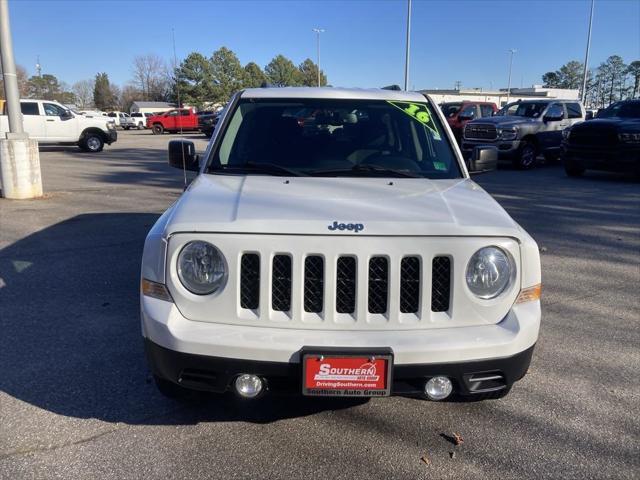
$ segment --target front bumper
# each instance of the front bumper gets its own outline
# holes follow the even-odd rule
[[[640,145],[620,145],[612,147],[578,146],[568,144],[565,142],[562,146],[562,155],[563,159],[579,165],[586,169],[610,171],[619,171],[640,172]]]
[[[300,352],[304,347],[327,348],[391,348],[394,356],[394,384],[391,393],[402,394],[415,393],[429,376],[441,374],[455,379],[457,391],[470,394],[471,388],[465,378],[474,373],[498,370],[503,375],[505,388],[523,376],[530,361],[532,349],[538,338],[541,314],[539,301],[514,305],[504,319],[498,324],[466,327],[437,328],[399,331],[341,331],[309,330],[241,326],[192,321],[183,317],[173,303],[141,296],[142,331],[147,343],[147,353],[151,368],[159,376],[191,388],[219,392],[225,391],[238,373],[257,373],[265,376],[272,390],[300,389]]]
[[[520,147],[520,140],[516,140],[502,141],[498,140],[493,142],[477,140],[473,140],[463,139],[461,148],[464,158],[467,159],[471,157],[474,148],[478,146],[492,146],[497,148],[498,152],[498,156],[500,160],[510,160],[516,156]]]
[[[189,354],[166,349],[145,338],[145,350],[148,362],[154,374],[189,389],[219,393],[230,391],[234,379],[241,374],[249,373],[257,375],[264,379],[269,393],[284,393],[293,394],[302,392],[302,369],[300,363],[255,361]],[[394,365],[392,375],[391,395],[422,396],[426,380],[435,376],[445,376],[451,379],[457,394],[468,396],[475,396],[507,389],[526,374],[532,357],[534,345],[522,352],[506,358],[439,364],[428,364]]]
[[[109,145],[117,141],[117,137],[118,135],[116,130],[114,129],[108,129],[105,141]]]

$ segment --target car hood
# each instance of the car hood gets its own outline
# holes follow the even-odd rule
[[[611,117],[609,118],[598,118],[575,125],[571,130],[591,130],[595,129],[610,130],[615,130],[621,132],[637,133],[640,132],[640,118],[629,118]]]
[[[519,237],[521,230],[496,201],[474,182],[468,179],[440,180],[393,178],[325,178],[261,176],[235,176],[200,174],[169,211],[164,230],[165,236],[180,232],[205,232],[334,235],[373,235],[396,236],[416,235],[435,236],[498,236]],[[334,223],[352,225],[351,229],[329,229]]]
[[[484,117],[480,119],[474,120],[468,124],[491,124],[501,128],[510,127],[525,124],[530,124],[539,122],[539,119],[525,117],[515,116],[495,116],[491,117]]]

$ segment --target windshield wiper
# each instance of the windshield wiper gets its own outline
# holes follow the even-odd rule
[[[392,169],[374,165],[356,165],[350,168],[334,169],[318,170],[308,171],[309,175],[320,176],[326,175],[329,176],[346,174],[349,175],[357,175],[363,173],[376,173],[382,176],[402,177],[413,178],[424,178],[423,176],[407,170]]]
[[[277,165],[278,164],[266,163],[248,162],[242,165],[232,166],[223,166],[216,168],[211,168],[210,172],[214,173],[218,172],[241,173],[251,173],[249,172],[262,173],[277,176],[306,176],[305,173]]]

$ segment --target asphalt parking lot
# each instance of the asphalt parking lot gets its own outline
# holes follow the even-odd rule
[[[475,177],[539,243],[543,267],[543,327],[529,373],[504,400],[472,403],[436,403],[396,397],[366,401],[268,397],[257,403],[240,405],[229,397],[212,397],[187,405],[167,400],[157,392],[145,365],[138,316],[138,289],[140,258],[145,235],[160,213],[178,197],[182,188],[182,173],[166,165],[166,143],[173,135],[153,136],[147,131],[119,132],[119,141],[99,154],[86,154],[73,147],[43,147],[40,151],[46,198],[30,201],[0,201],[0,478],[349,478],[564,478],[640,478],[640,295],[640,182],[609,174],[590,174],[580,179],[568,179],[558,164],[523,172],[506,169]],[[191,134],[200,151],[207,145],[204,136]],[[465,441],[456,447],[450,439],[457,432]]]

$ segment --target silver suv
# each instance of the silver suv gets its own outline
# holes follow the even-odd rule
[[[525,100],[506,105],[496,116],[471,121],[465,126],[462,147],[465,158],[469,158],[475,147],[489,145],[497,147],[500,159],[510,159],[516,168],[525,169],[533,167],[539,154],[543,154],[547,160],[553,160],[559,157],[562,139],[562,130],[585,119],[585,110],[578,100]]]

